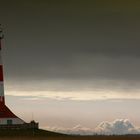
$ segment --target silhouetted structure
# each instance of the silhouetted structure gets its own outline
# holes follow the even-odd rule
[[[15,115],[5,104],[4,89],[4,83],[3,68],[1,54],[1,41],[4,37],[1,27],[0,28],[0,129],[24,129],[29,128],[33,129],[34,128],[38,129],[39,124],[34,121],[32,121],[29,123],[27,123]]]

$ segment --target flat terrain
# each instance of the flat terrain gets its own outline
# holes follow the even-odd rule
[[[11,130],[0,130],[0,140],[140,140],[140,135],[134,135],[118,136],[97,136],[99,135],[93,136],[76,136],[66,135],[58,133],[48,131],[39,129],[35,130],[31,129],[25,130],[13,130],[9,129]]]
[[[9,138],[3,137],[5,138],[0,138],[0,140],[140,140],[140,136],[56,136],[52,137],[54,136],[51,136],[47,137],[19,137]]]

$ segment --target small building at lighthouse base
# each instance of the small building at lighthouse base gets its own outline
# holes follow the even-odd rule
[[[39,127],[39,123],[34,122],[36,121],[32,121],[29,123],[27,123],[15,115],[3,102],[1,105],[0,103],[0,129],[38,129]]]

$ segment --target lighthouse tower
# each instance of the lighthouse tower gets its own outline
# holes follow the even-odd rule
[[[1,51],[2,49],[1,42],[4,37],[1,26],[0,28],[0,126],[4,125],[8,126],[6,125],[15,125],[24,124],[25,122],[21,119],[17,117],[13,112],[12,114],[12,110],[11,112],[10,110],[5,104],[4,88],[4,82],[3,69],[2,60]]]

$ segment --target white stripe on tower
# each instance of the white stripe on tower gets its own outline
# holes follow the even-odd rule
[[[5,104],[4,95],[4,87],[3,80],[4,82],[3,75],[3,68],[2,61],[1,48],[1,41],[3,38],[2,28],[1,30],[0,28],[0,104]]]

